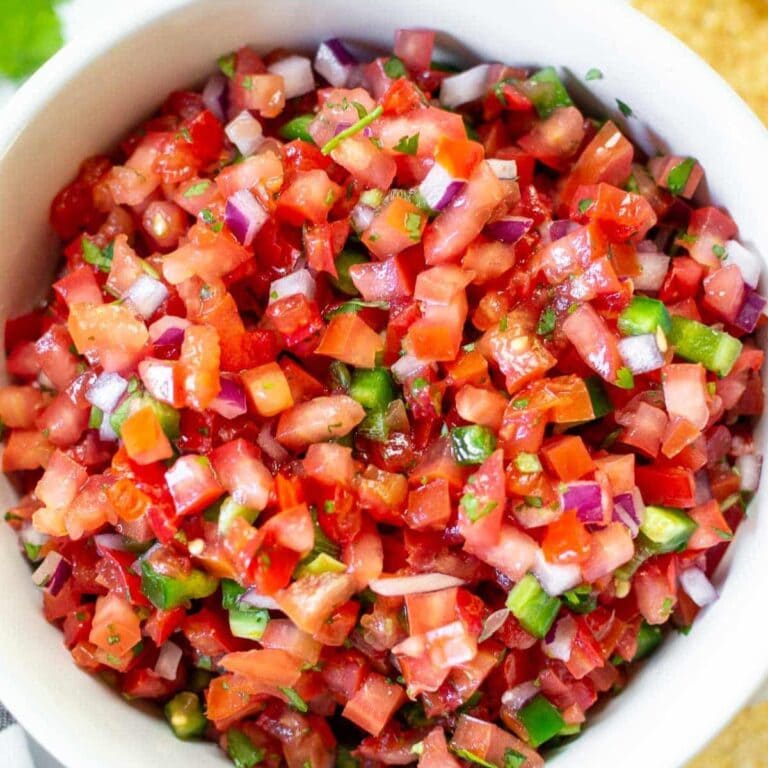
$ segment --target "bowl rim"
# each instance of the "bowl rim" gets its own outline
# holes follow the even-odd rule
[[[0,113],[0,164],[27,125],[39,117],[48,102],[63,89],[70,80],[107,53],[115,45],[189,6],[204,5],[212,0],[165,0],[157,4],[126,4],[82,35],[69,42],[21,86]],[[732,111],[741,132],[740,138],[768,154],[768,132],[757,116],[745,102],[711,66],[672,34],[623,1],[607,3],[602,0],[582,0],[583,7],[603,16],[605,28],[618,28],[631,23],[636,34],[653,41],[656,55],[672,57],[687,69],[693,69],[718,104]],[[77,763],[77,751],[53,742],[45,710],[25,696],[23,690],[4,684],[8,677],[3,671],[13,665],[13,660],[0,657],[0,697],[22,727],[49,752],[73,768]],[[759,686],[762,678],[757,675],[750,690],[739,689],[720,696],[715,708],[717,712],[715,719],[722,725]],[[768,670],[768,648],[764,654],[763,670]],[[554,8],[569,0],[550,0]],[[709,737],[705,734],[698,740],[701,747]]]

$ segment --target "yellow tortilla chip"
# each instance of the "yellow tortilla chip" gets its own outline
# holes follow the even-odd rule
[[[768,2],[764,0],[632,0],[635,6],[675,34],[713,66],[752,107],[761,119],[768,124]]]
[[[768,768],[768,702],[763,702],[745,709],[705,748],[703,752],[687,765],[686,768]]]

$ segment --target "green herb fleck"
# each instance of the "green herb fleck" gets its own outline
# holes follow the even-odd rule
[[[548,336],[554,332],[556,323],[556,313],[551,307],[546,307],[540,314],[536,329],[536,333],[541,336]]]
[[[723,246],[719,244],[712,245],[712,250],[715,256],[720,260],[724,259],[727,254],[726,250]]]
[[[453,748],[453,750],[457,756],[476,765],[482,766],[482,768],[498,768],[495,764],[489,762],[468,750],[459,748]]]
[[[505,750],[504,757],[504,768],[522,768],[526,760],[526,757],[520,753],[510,748]]]
[[[616,102],[620,111],[624,116],[628,118],[633,116],[633,112],[632,108],[620,99],[616,98]]]
[[[222,56],[216,61],[221,72],[229,78],[233,78],[235,73],[235,53],[230,53],[230,54]]]
[[[322,147],[321,152],[324,155],[328,155],[346,139],[356,134],[361,131],[379,117],[383,112],[383,107],[380,105],[366,115],[355,123],[332,138]]]
[[[411,240],[418,242],[421,238],[421,233],[422,217],[420,214],[413,212],[406,213],[405,222],[405,228],[408,233]]]
[[[368,113],[367,109],[359,102],[353,100],[352,105],[356,111],[359,119],[363,119]]]
[[[543,504],[541,497],[535,496],[524,496],[524,501],[526,505],[536,508],[542,508]]]
[[[542,470],[542,466],[538,457],[535,453],[520,452],[515,459],[515,465],[520,472],[531,474],[541,472]]]
[[[404,63],[398,58],[393,56],[386,61],[383,67],[385,74],[390,78],[395,79],[406,76],[407,72]]]
[[[206,179],[198,182],[189,187],[183,194],[183,198],[191,198],[199,196],[205,192],[211,186],[211,181]]]
[[[394,150],[401,153],[409,155],[416,155],[418,150],[419,136],[418,132],[411,136],[404,135],[395,146]]]
[[[691,173],[696,163],[694,158],[688,157],[669,171],[667,178],[667,187],[670,192],[675,195],[680,195],[684,190],[688,182]]]
[[[111,268],[114,248],[114,244],[112,242],[102,250],[87,237],[83,236],[81,239],[83,258],[85,262],[97,267],[102,271],[109,272]]]
[[[512,405],[514,409],[518,410],[522,410],[528,407],[530,401],[526,398],[520,398],[513,401]]]
[[[634,386],[634,378],[631,370],[627,367],[623,367],[618,370],[616,384],[616,386],[625,389],[632,389]]]
[[[590,68],[587,72],[585,76],[585,81],[591,81],[603,79],[603,74],[600,69],[594,68]]]
[[[579,202],[578,206],[578,210],[581,215],[585,214],[588,209],[594,204],[594,200],[590,198],[584,198]]]
[[[300,712],[304,713],[308,712],[308,705],[302,698],[293,688],[280,686],[279,690],[283,692],[288,699],[291,706]]]

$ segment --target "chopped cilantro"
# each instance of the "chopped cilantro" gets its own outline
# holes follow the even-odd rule
[[[528,407],[530,401],[526,398],[520,398],[512,401],[512,407],[517,410],[522,410]]]
[[[620,99],[616,98],[616,102],[620,111],[624,116],[628,118],[633,116],[633,112],[632,108]]]
[[[691,173],[696,163],[694,158],[688,157],[669,171],[667,178],[667,187],[670,192],[675,195],[680,195],[684,190],[688,182]]]
[[[112,242],[102,249],[95,245],[88,237],[84,236],[81,239],[83,258],[85,262],[97,267],[102,271],[106,272],[110,272],[114,251],[114,243]]]
[[[410,212],[406,214],[405,221],[405,228],[408,233],[411,240],[418,242],[421,238],[422,216],[414,212]]]
[[[592,206],[595,201],[590,198],[584,198],[579,202],[578,206],[578,210],[580,214],[585,214],[588,209]]]
[[[536,333],[541,336],[546,336],[552,334],[554,331],[556,323],[556,314],[552,308],[546,307],[540,314],[536,329]]]
[[[621,367],[617,373],[616,386],[626,389],[632,389],[634,386],[634,378],[631,370],[627,367]]]
[[[506,332],[508,328],[508,318],[505,314],[499,322],[499,330],[502,332]]]
[[[481,507],[480,502],[475,494],[470,491],[463,494],[460,501],[460,505],[467,517],[472,522],[476,522],[489,514],[497,507],[497,502],[493,501],[488,501]]]
[[[325,206],[332,206],[335,201],[335,196],[333,188],[329,188],[324,199]]]
[[[482,766],[484,768],[497,768],[495,764],[488,761],[469,751],[469,750],[458,748],[453,748],[453,750],[457,756],[476,765]]]
[[[540,472],[542,470],[542,466],[538,457],[535,453],[520,452],[515,459],[515,465],[520,472],[531,474]]]
[[[352,101],[352,105],[356,111],[359,119],[363,119],[368,113],[367,109],[360,103],[356,101]]]
[[[183,192],[183,198],[191,198],[199,196],[205,192],[209,188],[211,184],[210,180],[205,179],[194,184]]]
[[[524,496],[524,500],[527,505],[536,508],[542,508],[543,504],[541,497],[535,496]]]
[[[504,768],[522,768],[526,761],[526,757],[520,753],[510,748],[507,748],[504,753]]]
[[[395,79],[406,76],[407,72],[404,63],[398,58],[393,56],[386,61],[383,67],[385,74],[390,78]]]
[[[411,386],[411,390],[416,391],[422,389],[428,386],[428,382],[425,378],[421,377],[417,377],[412,381]]]
[[[727,254],[726,250],[723,246],[719,244],[712,245],[712,250],[715,256],[720,260],[724,259]]]
[[[598,69],[593,67],[588,70],[585,76],[585,81],[591,81],[603,79],[603,75],[602,71]]]
[[[342,131],[332,138],[322,147],[321,152],[324,155],[328,155],[346,139],[356,134],[361,131],[379,117],[383,112],[383,107],[380,105],[374,109],[348,128]]]
[[[308,706],[302,698],[293,688],[280,686],[279,688],[285,695],[288,698],[290,705],[300,712],[304,713],[308,712]]]
[[[230,53],[230,54],[222,56],[218,59],[217,63],[220,71],[230,79],[234,77],[235,71],[235,53]]]
[[[411,136],[404,135],[395,146],[394,150],[401,153],[409,155],[416,155],[418,150],[419,134],[418,132]]]
[[[242,78],[241,84],[244,89],[249,90],[253,89],[253,78],[251,75],[247,75]]]

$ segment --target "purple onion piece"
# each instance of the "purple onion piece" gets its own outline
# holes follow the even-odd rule
[[[314,68],[324,79],[334,87],[344,87],[348,85],[350,77],[355,68],[357,61],[340,40],[334,38],[322,42],[318,48],[314,62]]]
[[[323,42],[322,44],[328,47],[338,62],[344,65],[352,66],[358,63],[357,59],[346,47],[342,41],[337,38],[332,38]]]
[[[72,573],[71,564],[56,551],[50,551],[32,575],[33,582],[38,586],[45,588],[52,596],[57,596]]]
[[[552,221],[549,226],[549,236],[551,241],[559,240],[574,230],[578,228],[578,224],[568,219]]]
[[[579,519],[585,523],[603,523],[602,494],[600,486],[597,482],[583,481],[568,484],[562,494],[562,510],[575,510]]]
[[[429,207],[437,211],[442,211],[448,206],[465,185],[465,181],[456,179],[439,163],[435,163],[419,186],[418,191]]]
[[[488,236],[494,239],[507,244],[513,244],[520,240],[533,226],[533,220],[529,218],[525,217],[508,216],[490,223],[485,227],[485,231]]]
[[[181,328],[168,328],[155,340],[154,345],[157,346],[179,346],[183,343],[185,331]]]
[[[208,80],[203,90],[202,95],[203,102],[207,109],[211,111],[219,121],[224,122],[228,107],[228,79],[222,74],[216,74]]]
[[[766,299],[761,296],[755,291],[748,287],[745,289],[745,295],[743,303],[735,320],[734,325],[745,332],[750,333],[754,330],[766,305]]]
[[[246,189],[241,189],[228,198],[225,209],[225,222],[240,243],[247,246],[251,244],[255,236],[270,217],[250,191]]]
[[[244,390],[239,382],[228,377],[222,376],[220,380],[221,386],[220,392],[209,407],[223,417],[227,419],[233,419],[246,413],[247,409],[246,399]]]

